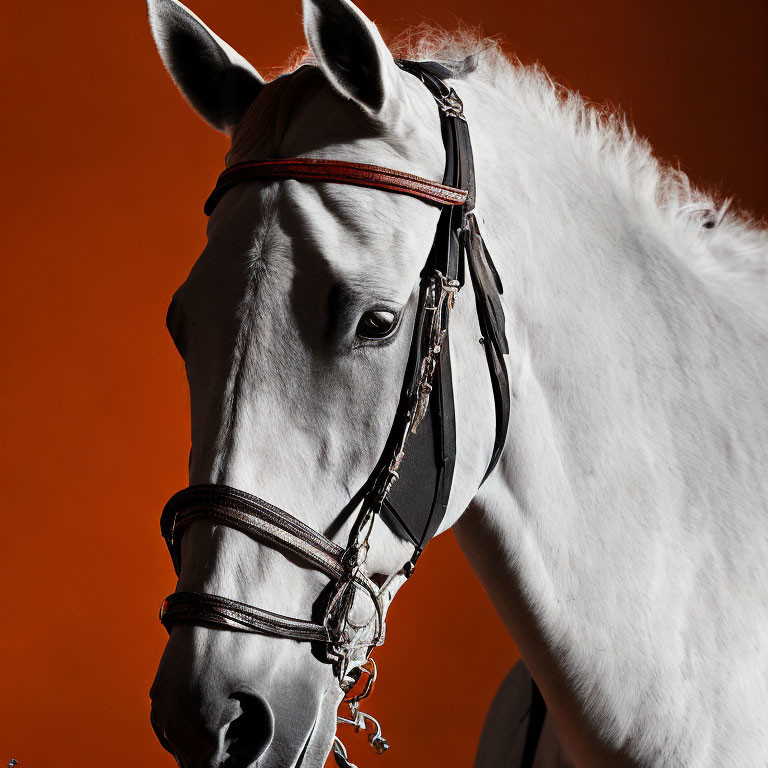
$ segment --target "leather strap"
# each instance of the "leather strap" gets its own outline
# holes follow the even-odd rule
[[[325,643],[329,641],[328,634],[324,626],[313,622],[283,616],[227,598],[212,594],[192,592],[177,592],[170,595],[164,600],[160,610],[160,620],[169,632],[175,622],[188,622],[196,624],[211,624],[253,633],[305,641]]]
[[[188,487],[177,493],[167,502],[161,517],[161,532],[167,543],[177,574],[181,571],[179,546],[181,537],[176,535],[195,520],[210,519],[243,532],[268,544],[286,547],[334,579],[340,578],[345,571],[341,561],[343,549],[325,536],[283,510],[253,495],[225,485],[202,484]]]
[[[447,332],[441,343],[426,417],[416,433],[409,436],[398,482],[392,486],[385,501],[385,507],[396,526],[403,531],[416,547],[408,567],[411,571],[427,543],[436,533],[445,516],[450,498],[456,454],[456,433],[449,339]],[[419,321],[415,329],[412,351],[401,397],[401,410],[406,408],[416,387],[425,354],[431,354],[431,342],[425,332],[432,318],[426,308],[425,290],[435,275],[441,275],[447,282],[460,287],[464,281],[464,261],[459,237],[467,211],[474,205],[474,174],[471,151],[460,98],[424,63],[397,60],[398,67],[420,79],[438,103],[446,159],[443,185],[466,190],[464,205],[443,207],[423,276]]]
[[[483,483],[496,466],[505,444],[511,412],[511,397],[505,356],[509,351],[505,330],[505,318],[500,296],[504,292],[501,281],[478,229],[474,214],[469,214],[464,234],[464,243],[474,290],[476,307],[494,398],[496,421],[494,445],[491,458],[484,477]]]
[[[245,533],[276,548],[283,548],[300,556],[338,585],[347,584],[354,589],[361,589],[369,594],[379,616],[378,626],[381,630],[372,642],[377,644],[383,641],[383,616],[376,585],[362,573],[348,574],[343,562],[344,550],[325,536],[276,506],[243,491],[225,485],[203,484],[189,487],[175,494],[166,505],[161,516],[161,529],[178,575],[180,571],[180,544],[184,528],[197,520],[208,519]],[[174,622],[181,621],[206,624],[304,641],[331,643],[340,641],[324,626],[310,621],[283,616],[221,596],[195,592],[178,592],[164,599],[160,613],[161,622],[169,631]]]
[[[442,79],[451,75],[443,66],[432,62],[417,62],[398,60],[400,68],[418,77],[430,91],[440,107],[446,158],[446,175],[443,182],[467,189],[467,198],[463,207],[464,221],[460,233],[456,227],[452,232],[461,237],[462,256],[466,255],[472,279],[479,322],[483,339],[493,393],[496,416],[496,430],[491,458],[482,481],[484,483],[497,464],[505,444],[510,417],[511,403],[508,375],[504,358],[509,351],[505,331],[505,318],[500,296],[503,292],[503,285],[480,233],[474,213],[476,186],[472,146],[461,102],[455,92]],[[462,284],[464,261],[462,257],[457,273]],[[459,253],[458,249],[446,249],[447,258]]]
[[[204,205],[204,213],[210,216],[223,195],[234,186],[246,181],[269,179],[290,179],[306,181],[337,183],[379,189],[390,192],[405,194],[430,202],[443,205],[462,206],[467,198],[467,191],[408,173],[375,165],[326,159],[306,158],[287,158],[277,160],[247,161],[236,164],[228,168],[219,176],[216,186]]]

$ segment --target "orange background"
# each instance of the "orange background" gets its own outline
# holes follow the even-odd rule
[[[183,368],[163,328],[166,304],[204,244],[203,201],[222,165],[225,142],[192,114],[170,83],[153,48],[141,0],[10,1],[3,3],[2,94],[3,249],[0,264],[0,321],[3,343],[0,383],[2,506],[2,629],[0,636],[0,766],[16,756],[22,768],[171,766],[148,725],[148,691],[166,636],[156,618],[157,603],[173,586],[173,572],[158,531],[158,514],[168,495],[185,484],[188,443],[188,403]],[[558,79],[597,100],[621,104],[663,155],[693,172],[694,179],[719,185],[759,214],[768,210],[768,100],[768,5],[762,0],[671,2],[667,0],[512,3],[483,0],[368,0],[360,6],[391,34],[427,18],[453,28],[458,17],[504,37],[525,63],[540,59]],[[370,757],[362,740],[348,739],[361,766],[470,766],[487,704],[517,654],[449,534],[431,545],[416,577],[394,604],[388,644],[377,654],[383,674],[371,711],[382,719],[393,749],[385,757]],[[265,74],[302,42],[298,1],[194,0],[191,7]]]

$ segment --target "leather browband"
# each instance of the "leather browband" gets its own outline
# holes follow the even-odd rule
[[[379,189],[390,192],[406,194],[426,201],[446,205],[462,206],[467,198],[467,190],[456,188],[405,172],[369,164],[313,158],[287,158],[278,160],[248,161],[238,163],[228,168],[220,174],[215,188],[206,201],[204,207],[205,214],[210,215],[225,192],[241,182],[262,179],[288,179],[337,183]]]

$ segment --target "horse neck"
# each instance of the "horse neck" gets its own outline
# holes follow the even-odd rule
[[[768,642],[768,612],[761,594],[768,575],[765,556],[768,441],[768,397],[762,374],[768,361],[766,330],[725,293],[714,290],[686,260],[686,246],[699,247],[665,219],[650,191],[630,188],[630,170],[617,167],[620,154],[579,142],[554,114],[537,114],[522,94],[500,96],[489,83],[469,81],[462,90],[476,153],[479,215],[483,232],[504,281],[513,410],[507,445],[499,467],[455,528],[459,539],[542,689],[572,750],[587,765],[713,765],[762,764],[768,752],[768,737],[758,721],[768,712],[768,661],[756,652]]]

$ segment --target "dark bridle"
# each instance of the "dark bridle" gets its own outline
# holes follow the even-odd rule
[[[443,81],[452,73],[439,63],[399,60],[397,66],[421,79],[439,106],[446,161],[443,183],[375,165],[322,159],[296,158],[238,163],[222,173],[204,208],[209,216],[223,195],[235,185],[252,180],[289,179],[356,185],[409,195],[440,206],[440,215],[430,253],[421,274],[419,300],[407,367],[391,432],[378,463],[359,493],[359,511],[345,549],[284,511],[248,493],[225,485],[195,485],[174,494],[163,511],[160,525],[178,575],[180,571],[180,541],[186,526],[203,518],[239,530],[273,547],[290,551],[331,578],[331,590],[319,621],[291,618],[216,595],[179,591],[164,599],[159,617],[168,631],[175,622],[188,622],[315,643],[325,661],[332,664],[351,714],[337,720],[365,731],[370,720],[376,728],[368,737],[376,751],[383,752],[388,746],[376,721],[359,710],[359,701],[369,694],[376,672],[369,654],[385,640],[386,594],[412,574],[419,556],[444,519],[450,495],[456,454],[455,423],[449,340],[450,313],[469,266],[480,330],[490,374],[496,413],[495,443],[483,482],[495,467],[505,442],[510,412],[509,389],[504,356],[508,352],[501,301],[502,284],[479,232],[474,214],[475,190],[472,148],[461,100]],[[414,547],[413,555],[382,587],[375,584],[363,571],[373,524],[379,515]],[[358,594],[367,595],[373,607],[372,618],[364,625],[354,624],[349,613]],[[338,737],[333,752],[341,768],[353,768]]]

